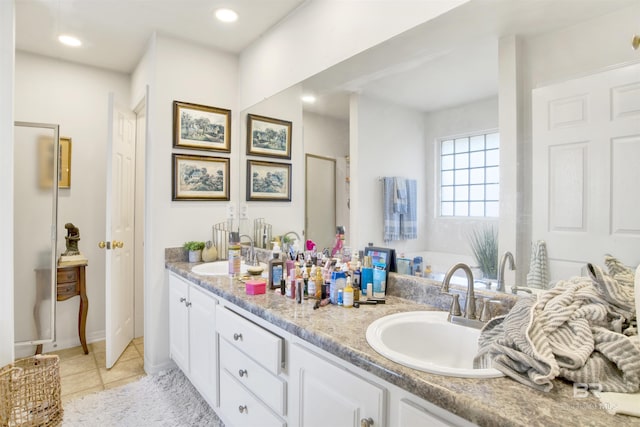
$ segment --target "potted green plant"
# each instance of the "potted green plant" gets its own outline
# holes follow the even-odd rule
[[[469,240],[471,248],[485,279],[497,279],[498,257],[498,235],[493,226],[486,226],[480,229],[474,229],[469,236]]]
[[[202,251],[205,247],[205,243],[200,241],[189,241],[184,243],[183,247],[189,252],[189,262],[198,262],[202,261]]]

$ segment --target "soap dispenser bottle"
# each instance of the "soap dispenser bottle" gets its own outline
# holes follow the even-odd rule
[[[273,248],[273,258],[269,262],[268,277],[268,281],[270,289],[275,289],[279,287],[283,273],[284,267],[284,263],[282,259],[280,259],[280,248],[276,243]]]
[[[235,278],[239,277],[240,273],[241,263],[241,257],[240,232],[233,232],[229,233],[228,257],[229,269],[229,275]]]

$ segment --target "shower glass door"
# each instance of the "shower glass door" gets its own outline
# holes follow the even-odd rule
[[[16,346],[30,346],[53,342],[55,338],[56,271],[58,175],[59,167],[59,125],[22,122],[16,122],[14,130],[14,311]],[[29,349],[21,350],[17,348],[16,355],[23,353]]]

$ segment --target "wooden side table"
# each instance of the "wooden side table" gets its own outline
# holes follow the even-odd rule
[[[88,348],[86,342],[86,321],[88,309],[88,299],[86,293],[86,274],[85,270],[87,263],[73,265],[61,266],[57,267],[57,279],[56,288],[57,292],[56,301],[64,301],[76,296],[80,296],[78,323],[78,331],[81,344],[85,354],[88,354]],[[42,345],[37,345],[36,354],[42,353]]]

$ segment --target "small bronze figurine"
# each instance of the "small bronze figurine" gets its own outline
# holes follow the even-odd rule
[[[66,251],[61,256],[68,256],[79,255],[80,253],[78,249],[78,242],[80,239],[79,229],[71,223],[65,223],[65,229],[67,229],[67,236],[65,237],[66,243]]]

